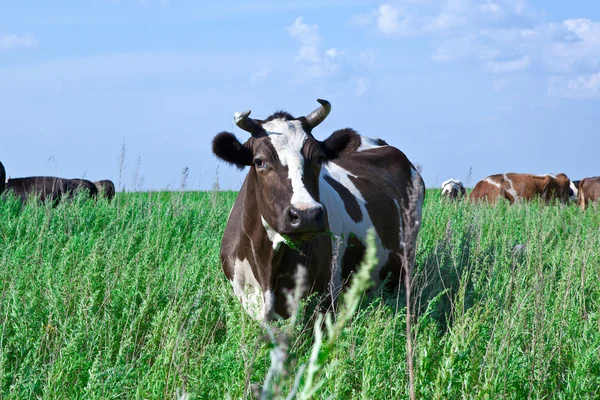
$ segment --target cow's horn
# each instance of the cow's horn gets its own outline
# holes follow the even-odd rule
[[[242,129],[250,133],[254,137],[259,137],[264,133],[264,129],[258,124],[257,124],[255,120],[249,117],[251,111],[250,110],[243,112],[238,112],[234,114],[234,119],[237,126]]]
[[[331,110],[331,104],[326,100],[321,99],[317,99],[321,106],[309,114],[305,117],[309,126],[312,128],[314,128],[324,121],[326,117],[327,117]]]

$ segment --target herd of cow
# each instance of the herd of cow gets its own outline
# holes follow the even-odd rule
[[[287,301],[290,292],[302,281],[303,295],[326,292],[324,308],[332,307],[364,257],[368,232],[374,227],[377,263],[372,272],[372,279],[376,284],[387,283],[396,288],[405,278],[406,266],[414,262],[416,245],[425,194],[425,185],[419,172],[403,152],[381,140],[363,136],[350,128],[336,130],[324,141],[317,140],[311,132],[330,114],[331,105],[328,101],[319,99],[320,106],[309,114],[297,118],[281,110],[263,120],[250,118],[250,111],[233,114],[236,125],[251,135],[243,144],[230,132],[220,132],[212,141],[212,151],[216,157],[241,169],[249,169],[229,216],[221,243],[220,258],[223,270],[241,304],[248,314],[260,321],[289,316],[291,311]],[[507,173],[488,177],[477,183],[470,196],[470,200],[493,202],[505,197],[511,203],[540,196],[548,202],[555,198],[564,203],[578,194],[581,207],[600,197],[600,178],[586,178],[576,185],[564,174],[539,176]],[[11,191],[23,201],[32,194],[57,201],[84,189],[94,198],[100,193],[111,199],[115,193],[114,183],[108,181],[92,182],[80,179],[66,179],[51,177],[30,177],[5,180],[5,170],[0,162],[0,192]],[[467,195],[461,181],[452,178],[442,185],[442,195],[455,198]]]
[[[72,199],[77,193],[82,192],[94,199],[100,194],[110,200],[115,197],[115,187],[113,182],[109,180],[104,180],[93,182],[83,179],[68,179],[50,176],[39,176],[19,178],[13,178],[6,180],[6,170],[0,161],[0,195],[4,192],[10,192],[24,203],[30,196],[34,196],[43,202],[47,200],[56,204],[64,198]]]
[[[418,171],[403,152],[380,139],[370,139],[349,128],[334,131],[325,141],[318,141],[311,133],[331,112],[331,104],[319,99],[320,106],[308,115],[296,118],[288,113],[280,111],[263,120],[250,118],[250,111],[233,114],[237,126],[250,134],[249,139],[241,143],[231,132],[220,132],[213,140],[212,152],[220,159],[241,169],[250,167],[229,216],[221,244],[220,257],[223,270],[241,304],[249,315],[260,321],[289,316],[288,294],[302,281],[303,294],[325,293],[323,308],[335,306],[337,296],[343,291],[365,254],[365,242],[368,230],[374,228],[378,263],[371,276],[376,284],[388,283],[396,288],[407,276],[405,267],[414,261],[416,241],[420,226],[424,194],[424,183]],[[510,203],[539,196],[549,202],[555,198],[564,203],[579,190],[579,199],[597,199],[599,180],[585,179],[576,188],[564,174],[539,176],[518,174],[502,174],[488,177],[477,184],[470,196],[471,201],[493,201],[505,197]],[[444,195],[456,198],[467,193],[460,180],[448,180],[443,186]]]
[[[588,205],[597,203],[600,198],[600,177],[591,177],[578,181],[571,181],[565,174],[551,175],[553,174],[540,175],[509,173],[488,176],[476,184],[469,197],[470,202],[482,201],[492,203],[496,202],[500,199],[507,199],[511,204],[525,200],[531,200],[536,197],[541,197],[546,203],[557,200],[563,204],[572,201],[576,201],[580,208],[585,210]],[[442,196],[452,199],[458,199],[466,196],[466,189],[460,180],[452,178],[442,182]]]

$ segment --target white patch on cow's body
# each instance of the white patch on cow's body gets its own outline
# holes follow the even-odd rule
[[[365,136],[361,136],[361,144],[357,150],[355,151],[360,152],[368,150],[375,148],[383,147],[382,145],[378,144],[376,140]]]
[[[264,300],[262,291],[259,284],[254,275],[250,264],[247,259],[242,260],[236,259],[233,267],[234,271],[233,276],[233,280],[229,282],[232,284],[234,292],[242,304],[243,308],[250,316],[256,320],[263,320],[265,313]]]
[[[423,184],[421,184],[422,178],[419,172],[415,168],[411,167],[411,179],[413,183],[413,187],[415,187],[417,181],[420,185],[420,193],[418,193],[417,209],[416,216],[417,221],[415,221],[417,227],[421,228],[420,227],[422,219],[422,213],[424,201],[425,193],[425,188]],[[416,241],[416,234],[415,239]]]
[[[282,165],[288,167],[288,176],[292,185],[292,190],[291,205],[300,210],[306,210],[314,208],[322,208],[322,205],[315,200],[308,192],[302,179],[304,170],[304,157],[302,153],[302,148],[308,137],[304,130],[300,121],[294,120],[287,121],[282,119],[276,119],[263,124],[263,127],[266,131],[277,154]]]
[[[463,182],[459,180],[454,178],[450,178],[442,183],[441,187],[442,189],[442,195],[449,195],[452,191],[454,189],[458,191],[460,197],[461,189],[462,186],[463,188]]]
[[[515,202],[516,201],[520,200],[520,195],[519,197],[516,190],[515,190],[513,181],[506,175],[508,174],[503,174],[503,177],[505,181],[509,183],[510,187],[507,191],[513,198]]]
[[[272,248],[277,251],[281,244],[285,241],[283,237],[269,225],[267,221],[261,216],[261,220],[266,232],[269,239],[272,243]]]
[[[394,203],[395,203],[397,208],[399,219],[399,248],[402,249],[405,245],[405,241],[403,228],[402,211],[400,204],[397,199],[394,199]]]
[[[501,184],[493,180],[489,177],[487,177],[483,180],[487,183],[498,188],[499,189],[501,189]]]
[[[351,194],[359,200],[359,203],[364,203],[366,202],[363,196],[350,179],[350,177],[356,178],[357,176],[346,170],[341,167],[333,162],[329,162],[324,165],[322,170],[321,177],[323,177],[323,169],[325,172],[325,174],[329,176],[341,184],[349,190]]]
[[[267,320],[269,316],[270,316],[273,311],[274,299],[274,295],[272,291],[270,290],[266,290],[263,294],[263,311],[262,318]]]
[[[338,240],[332,238],[333,253],[338,255],[332,261],[332,277],[331,286],[334,298],[340,293],[343,285],[341,264],[347,247],[347,241],[351,235],[356,236],[361,242],[365,243],[368,230],[374,226],[366,208],[366,202],[362,194],[350,179],[355,175],[331,161],[323,165],[320,177],[320,199],[325,209],[333,211],[327,213],[330,231]],[[356,223],[347,213],[342,199],[338,193],[324,178],[327,175],[341,184],[357,199],[362,215],[362,220]],[[373,270],[372,277],[377,283],[380,268],[387,260],[389,249],[385,249],[376,231],[375,240],[377,249],[376,254],[379,261],[378,266]]]

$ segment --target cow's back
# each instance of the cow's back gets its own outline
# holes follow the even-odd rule
[[[88,180],[82,179],[67,179],[65,186],[65,191],[68,195],[70,199],[71,198],[75,197],[79,192],[83,191],[87,193],[91,198],[96,198],[98,193],[98,189],[94,183]]]
[[[581,181],[579,185],[578,196],[578,204],[581,209],[585,210],[588,204],[591,203],[595,204],[600,198],[600,177],[591,177],[589,178],[585,178]]]
[[[116,189],[114,183],[110,180],[101,180],[99,181],[93,182],[97,189],[99,195],[101,195],[106,198],[110,201],[114,198],[116,193]]]
[[[62,195],[66,190],[66,179],[49,176],[37,176],[35,177],[15,178],[7,180],[6,187],[7,191],[12,191],[22,202],[26,201],[28,197],[32,196],[36,197],[43,202],[47,200],[55,201],[59,200]]]
[[[496,202],[503,192],[502,186],[503,180],[501,174],[495,174],[487,177],[479,181],[475,186],[470,195],[470,201],[475,202],[479,201]]]

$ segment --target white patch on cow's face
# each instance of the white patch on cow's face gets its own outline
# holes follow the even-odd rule
[[[246,312],[254,319],[259,321],[263,319],[265,314],[264,300],[261,288],[252,271],[251,266],[247,259],[242,260],[236,259],[234,265],[234,269],[233,280],[229,282],[232,284],[235,294],[238,298]]]
[[[505,181],[509,183],[510,186],[508,190],[506,191],[510,194],[511,194],[515,201],[520,200],[520,195],[519,197],[514,187],[514,183],[513,182],[507,175],[508,174],[503,174],[503,177]]]
[[[367,150],[382,147],[384,146],[379,145],[376,140],[365,136],[361,136],[361,144],[357,150],[357,152],[361,152]]]
[[[263,127],[266,131],[277,154],[282,165],[288,167],[288,176],[291,182],[292,190],[291,205],[297,209],[301,210],[305,210],[322,207],[308,192],[302,180],[304,171],[304,157],[302,153],[302,149],[308,137],[300,122],[296,120],[287,121],[282,119],[276,119],[263,124]]]
[[[269,225],[267,221],[261,215],[261,220],[266,232],[269,239],[272,243],[272,248],[277,251],[281,244],[285,241],[283,237]]]

